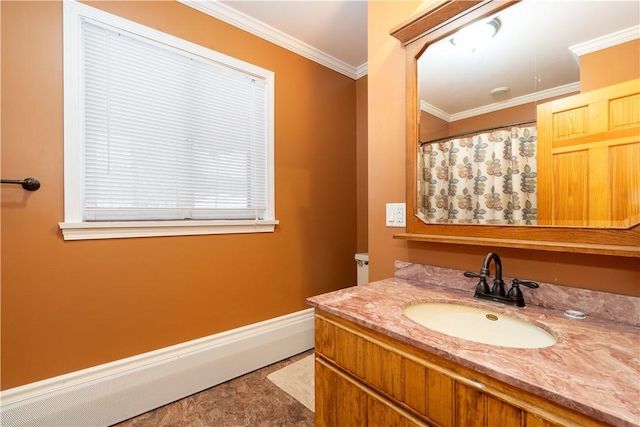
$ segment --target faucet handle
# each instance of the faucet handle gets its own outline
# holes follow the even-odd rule
[[[488,294],[490,291],[489,287],[486,281],[486,275],[483,273],[476,273],[468,271],[465,271],[463,275],[466,277],[473,278],[478,278],[480,279],[477,285],[476,286],[476,294],[481,293]]]
[[[525,307],[524,297],[520,289],[520,285],[526,286],[530,288],[538,288],[539,286],[538,282],[528,281],[522,281],[518,279],[513,279],[511,289],[507,292],[507,297],[515,301],[516,301],[516,306],[521,307]]]
[[[469,271],[465,271],[463,275],[466,277],[473,278],[485,278],[486,276],[480,273],[477,273]]]
[[[529,281],[522,281],[516,278],[517,279],[513,279],[512,283],[514,287],[516,287],[520,285],[522,285],[526,286],[530,288],[539,288],[539,284],[537,282]]]
[[[524,297],[519,287],[519,284],[514,283],[510,290],[508,291],[507,296],[509,298],[515,300],[524,300]]]

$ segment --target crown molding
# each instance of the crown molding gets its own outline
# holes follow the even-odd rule
[[[635,26],[616,32],[591,40],[568,47],[575,55],[580,56],[630,41],[640,38],[640,26]]]
[[[451,115],[440,109],[430,104],[423,100],[420,100],[420,110],[428,113],[442,120],[447,122],[451,122]]]
[[[509,100],[491,104],[458,113],[449,114],[440,109],[421,100],[420,105],[421,110],[425,111],[447,122],[452,122],[504,109],[524,104],[564,95],[580,91],[580,83],[576,82],[537,92],[523,96],[513,98]]]
[[[355,78],[356,80],[368,74],[368,63],[364,63],[358,67],[357,66]]]
[[[357,79],[367,74],[367,63],[354,67],[319,50],[278,30],[215,0],[176,0],[183,4],[250,33],[302,56],[353,79]]]

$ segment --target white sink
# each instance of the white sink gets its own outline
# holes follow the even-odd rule
[[[484,309],[456,304],[428,302],[409,305],[403,308],[404,314],[412,320],[430,329],[452,336],[480,343],[513,348],[541,348],[551,346],[557,342],[556,338],[545,330],[526,321],[504,314]]]

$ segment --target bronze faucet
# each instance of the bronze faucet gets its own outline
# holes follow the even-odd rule
[[[500,257],[497,253],[489,252],[485,258],[479,274],[468,271],[464,273],[464,277],[471,277],[480,279],[475,289],[474,297],[480,299],[492,301],[514,306],[521,307],[525,306],[524,298],[519,286],[524,285],[531,288],[538,288],[540,284],[530,281],[522,281],[516,278],[512,282],[512,286],[508,293],[505,292],[504,282],[502,278],[502,265]],[[490,289],[487,283],[487,279],[490,275],[490,264],[493,259],[495,266],[495,276],[493,285]]]

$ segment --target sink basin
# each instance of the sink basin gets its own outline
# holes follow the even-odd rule
[[[421,325],[433,330],[452,336],[480,343],[513,348],[542,348],[550,346],[557,342],[556,338],[543,329],[528,322],[508,315],[480,308],[456,304],[430,302],[408,305],[403,310],[407,317]]]

